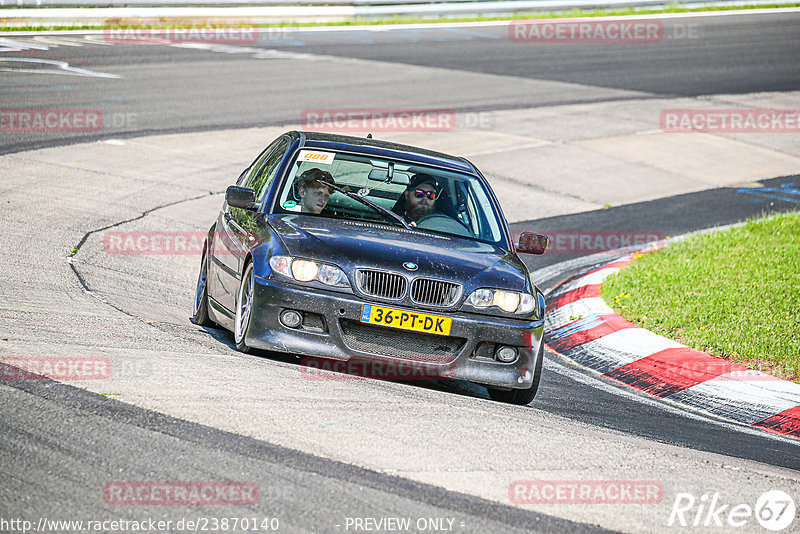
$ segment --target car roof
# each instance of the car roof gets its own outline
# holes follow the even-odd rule
[[[316,132],[292,132],[305,139],[301,146],[341,151],[349,151],[371,156],[404,160],[418,164],[443,168],[452,171],[473,174],[477,174],[475,167],[464,158],[417,147],[369,138],[342,135]]]

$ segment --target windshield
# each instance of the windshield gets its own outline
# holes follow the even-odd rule
[[[403,226],[503,245],[500,223],[489,196],[477,177],[434,168],[377,158],[310,149],[303,149],[298,152],[279,192],[275,213],[303,213],[315,216],[366,221],[390,225]]]

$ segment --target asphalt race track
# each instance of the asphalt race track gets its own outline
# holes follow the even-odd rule
[[[800,109],[800,12],[664,18],[664,39],[647,44],[521,43],[509,40],[507,25],[272,31],[246,45],[195,43],[140,45],[107,43],[102,34],[11,35],[0,38],[0,99],[4,115],[0,144],[0,200],[3,216],[0,298],[0,357],[78,356],[106,358],[115,370],[110,379],[86,381],[0,380],[0,532],[23,531],[1,520],[87,520],[172,521],[160,531],[187,532],[186,522],[250,517],[265,530],[304,532],[404,531],[384,518],[409,518],[408,531],[460,532],[729,531],[731,524],[670,524],[674,504],[681,494],[752,508],[767,490],[781,490],[800,502],[800,446],[797,441],[690,413],[606,381],[550,354],[538,396],[527,408],[489,402],[484,388],[466,383],[409,384],[358,379],[308,380],[292,355],[237,353],[227,331],[194,327],[189,320],[199,257],[195,254],[125,255],[108,250],[107,232],[204,231],[217,213],[224,189],[277,133],[299,126],[305,109],[431,109],[452,111],[457,127],[439,132],[375,132],[377,136],[466,155],[486,172],[514,229],[673,235],[734,223],[755,215],[797,209],[800,202],[800,133],[663,134],[658,127],[664,109]],[[249,504],[117,505],[103,490],[124,481],[240,481],[257,485],[259,498]],[[524,504],[513,500],[513,483],[526,480],[656,482],[664,493],[656,502],[629,504]],[[8,110],[90,110],[103,116],[102,127],[86,131],[11,131]],[[528,259],[535,281],[544,289],[589,265],[579,260],[595,250],[573,249]],[[753,516],[735,531],[764,532]],[[38,531],[81,532],[92,528],[51,526]]]

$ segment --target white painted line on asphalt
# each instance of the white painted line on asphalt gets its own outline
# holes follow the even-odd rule
[[[49,47],[44,45],[39,45],[31,43],[4,39],[0,39],[0,53],[11,52],[17,52],[29,50],[37,50],[44,51],[49,50]]]
[[[0,57],[0,62],[5,63],[21,63],[47,65],[53,65],[56,69],[50,68],[0,67],[0,71],[5,72],[18,72],[38,74],[47,74],[68,75],[118,79],[122,77],[118,75],[88,70],[71,66],[67,62],[61,61],[30,58],[8,57]]]
[[[91,34],[93,35],[84,35],[83,37],[84,41],[95,45],[110,46],[116,45],[112,42],[108,42],[105,35]]]
[[[76,39],[68,37],[40,36],[34,36],[33,39],[34,41],[43,43],[47,45],[63,46],[74,47],[81,47],[85,44],[79,39]]]
[[[165,43],[172,47],[190,49],[204,50],[214,53],[237,54],[253,54],[252,59],[279,59],[311,61],[330,60],[336,61],[337,60],[350,62],[354,60],[347,58],[339,58],[306,53],[285,51],[266,48],[259,48],[234,45],[202,43]]]

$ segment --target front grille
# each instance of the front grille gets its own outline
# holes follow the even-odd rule
[[[423,278],[419,278],[413,281],[411,289],[411,298],[415,303],[437,306],[451,306],[457,301],[461,293],[461,287],[459,284],[438,280]]]
[[[395,300],[399,300],[405,295],[407,287],[407,279],[400,274],[383,271],[369,270],[358,269],[356,273],[356,278],[359,289],[365,294],[374,297]]]
[[[380,356],[425,362],[445,363],[454,360],[458,353],[465,343],[465,339],[451,336],[443,336],[413,332],[379,326],[369,325],[352,320],[342,319],[340,323],[342,329],[344,342],[351,349]]]

